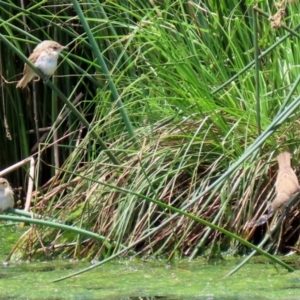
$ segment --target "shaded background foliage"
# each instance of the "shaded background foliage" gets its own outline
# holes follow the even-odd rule
[[[35,153],[37,159],[36,190],[32,202],[40,213],[102,234],[118,243],[110,250],[89,240],[83,240],[72,234],[63,234],[47,229],[39,229],[39,235],[47,246],[75,241],[75,246],[57,248],[65,255],[86,256],[106,256],[133,242],[137,242],[136,250],[145,253],[167,253],[194,256],[217,248],[221,251],[232,249],[243,252],[235,241],[179,215],[169,220],[173,213],[139,196],[149,197],[181,208],[194,201],[193,205],[187,208],[189,212],[254,241],[261,239],[261,230],[254,233],[244,226],[247,221],[259,217],[274,194],[273,185],[276,168],[274,158],[278,152],[287,149],[295,154],[294,161],[298,159],[298,111],[262,145],[261,153],[256,152],[223,182],[208,193],[199,197],[259,136],[259,128],[266,129],[283,105],[291,103],[295,99],[287,97],[298,76],[299,59],[296,51],[299,42],[296,37],[287,38],[260,60],[259,84],[260,88],[258,98],[254,66],[243,72],[222,89],[217,89],[255,59],[253,8],[256,2],[224,1],[182,1],[95,1],[79,3],[109,70],[139,141],[138,146],[130,139],[116,103],[90,43],[72,4],[65,1],[38,1],[12,2],[0,1],[0,34],[5,36],[22,52],[28,54],[40,40],[52,39],[69,46],[69,51],[63,53],[54,80],[60,90],[73,101],[79,94],[84,94],[75,105],[120,161],[120,166],[114,166],[90,134],[90,129],[83,127],[49,87],[38,81],[23,91],[15,89],[15,81],[21,78],[23,63],[16,54],[1,43],[1,79],[0,134],[2,143],[0,165],[3,169]],[[287,32],[281,28],[272,31],[268,18],[258,14],[258,52],[262,53]],[[291,230],[291,221],[298,225],[298,216],[296,212],[286,225],[281,237],[273,240],[267,247],[275,251],[278,240],[283,252],[287,243],[295,245],[299,238],[295,230]],[[13,186],[25,186],[28,166],[6,175]],[[28,232],[26,255],[40,247],[41,240],[32,228]],[[284,23],[292,27],[297,24],[298,4],[290,4],[286,7],[287,15]],[[265,1],[258,6],[271,16],[278,11],[273,1]],[[52,126],[62,112],[63,119],[56,128]],[[152,229],[152,236],[139,242]]]

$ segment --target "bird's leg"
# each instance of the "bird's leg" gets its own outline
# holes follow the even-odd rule
[[[43,81],[44,85],[45,84],[49,81],[51,75],[50,75],[46,77],[45,77]]]

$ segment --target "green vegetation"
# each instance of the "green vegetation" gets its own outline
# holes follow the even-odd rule
[[[296,167],[299,156],[298,107],[300,103],[298,96],[299,37],[295,30],[287,30],[299,23],[296,4],[287,4],[283,27],[272,29],[268,17],[278,11],[274,1],[263,1],[254,9],[256,2],[224,1],[105,1],[73,2],[56,1],[54,6],[47,1],[25,1],[25,8],[17,1],[0,1],[1,35],[1,104],[0,108],[2,144],[0,162],[1,170],[32,155],[36,160],[34,183],[36,190],[32,196],[33,210],[42,216],[98,234],[105,238],[104,243],[76,233],[45,227],[32,227],[22,238],[24,256],[38,254],[48,256],[51,247],[51,255],[106,259],[120,254],[167,255],[169,259],[177,257],[204,255],[210,258],[220,257],[221,253],[246,254],[250,247],[241,247],[241,241],[219,229],[223,228],[248,241],[256,243],[263,238],[245,224],[249,221],[259,219],[274,195],[274,184],[277,168],[275,158],[279,152],[286,150],[293,153],[293,163]],[[53,39],[70,48],[60,56],[60,64],[53,79],[45,84],[38,82],[29,85],[30,89],[20,90],[14,86],[21,77],[24,59],[38,42],[47,39]],[[290,213],[281,230],[265,246],[270,253],[286,252],[298,243],[299,215]],[[28,179],[29,165],[7,174],[12,186],[25,185]]]
[[[93,300],[102,299],[112,300],[117,299],[134,299],[143,298],[149,300],[155,300],[160,297],[166,300],[183,299],[205,299],[212,297],[219,299],[263,299],[267,300],[276,299],[289,299],[294,300],[299,299],[299,287],[298,272],[288,273],[284,270],[276,268],[261,257],[259,257],[243,268],[238,276],[233,276],[224,280],[219,279],[223,276],[240,260],[236,258],[228,258],[221,263],[207,264],[206,259],[197,259],[191,263],[186,260],[177,260],[171,264],[162,259],[158,260],[148,259],[142,261],[138,259],[121,259],[115,260],[91,272],[73,278],[67,282],[49,283],[51,279],[87,266],[89,263],[85,261],[69,260],[52,260],[43,263],[39,262],[11,264],[9,268],[1,268],[0,295],[3,299],[10,299],[21,300],[26,294],[26,299],[54,299],[54,294],[57,299],[89,299]],[[289,263],[297,263],[295,259]],[[0,260],[4,258],[0,255]]]

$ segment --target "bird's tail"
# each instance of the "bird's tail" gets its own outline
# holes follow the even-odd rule
[[[34,78],[34,74],[31,70],[27,70],[26,74],[25,74],[17,84],[16,87],[19,88],[25,88],[30,81]]]

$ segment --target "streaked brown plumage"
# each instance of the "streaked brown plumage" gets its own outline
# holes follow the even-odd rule
[[[273,215],[276,210],[281,209],[287,206],[290,202],[296,196],[299,191],[299,184],[298,179],[294,171],[291,167],[291,154],[287,152],[282,152],[284,153],[279,154],[277,158],[279,168],[275,185],[276,197],[269,207],[267,215],[263,215],[257,222],[252,222],[247,226],[250,227],[258,226],[264,224],[267,220],[269,218]]]
[[[278,209],[282,208],[288,204],[292,200],[294,195],[299,192],[299,184],[298,179],[294,171],[291,167],[291,154],[287,152],[282,152],[284,153],[279,154],[277,158],[279,167],[277,178],[275,185],[276,193],[276,197],[272,203],[269,209],[269,214],[274,212]]]

